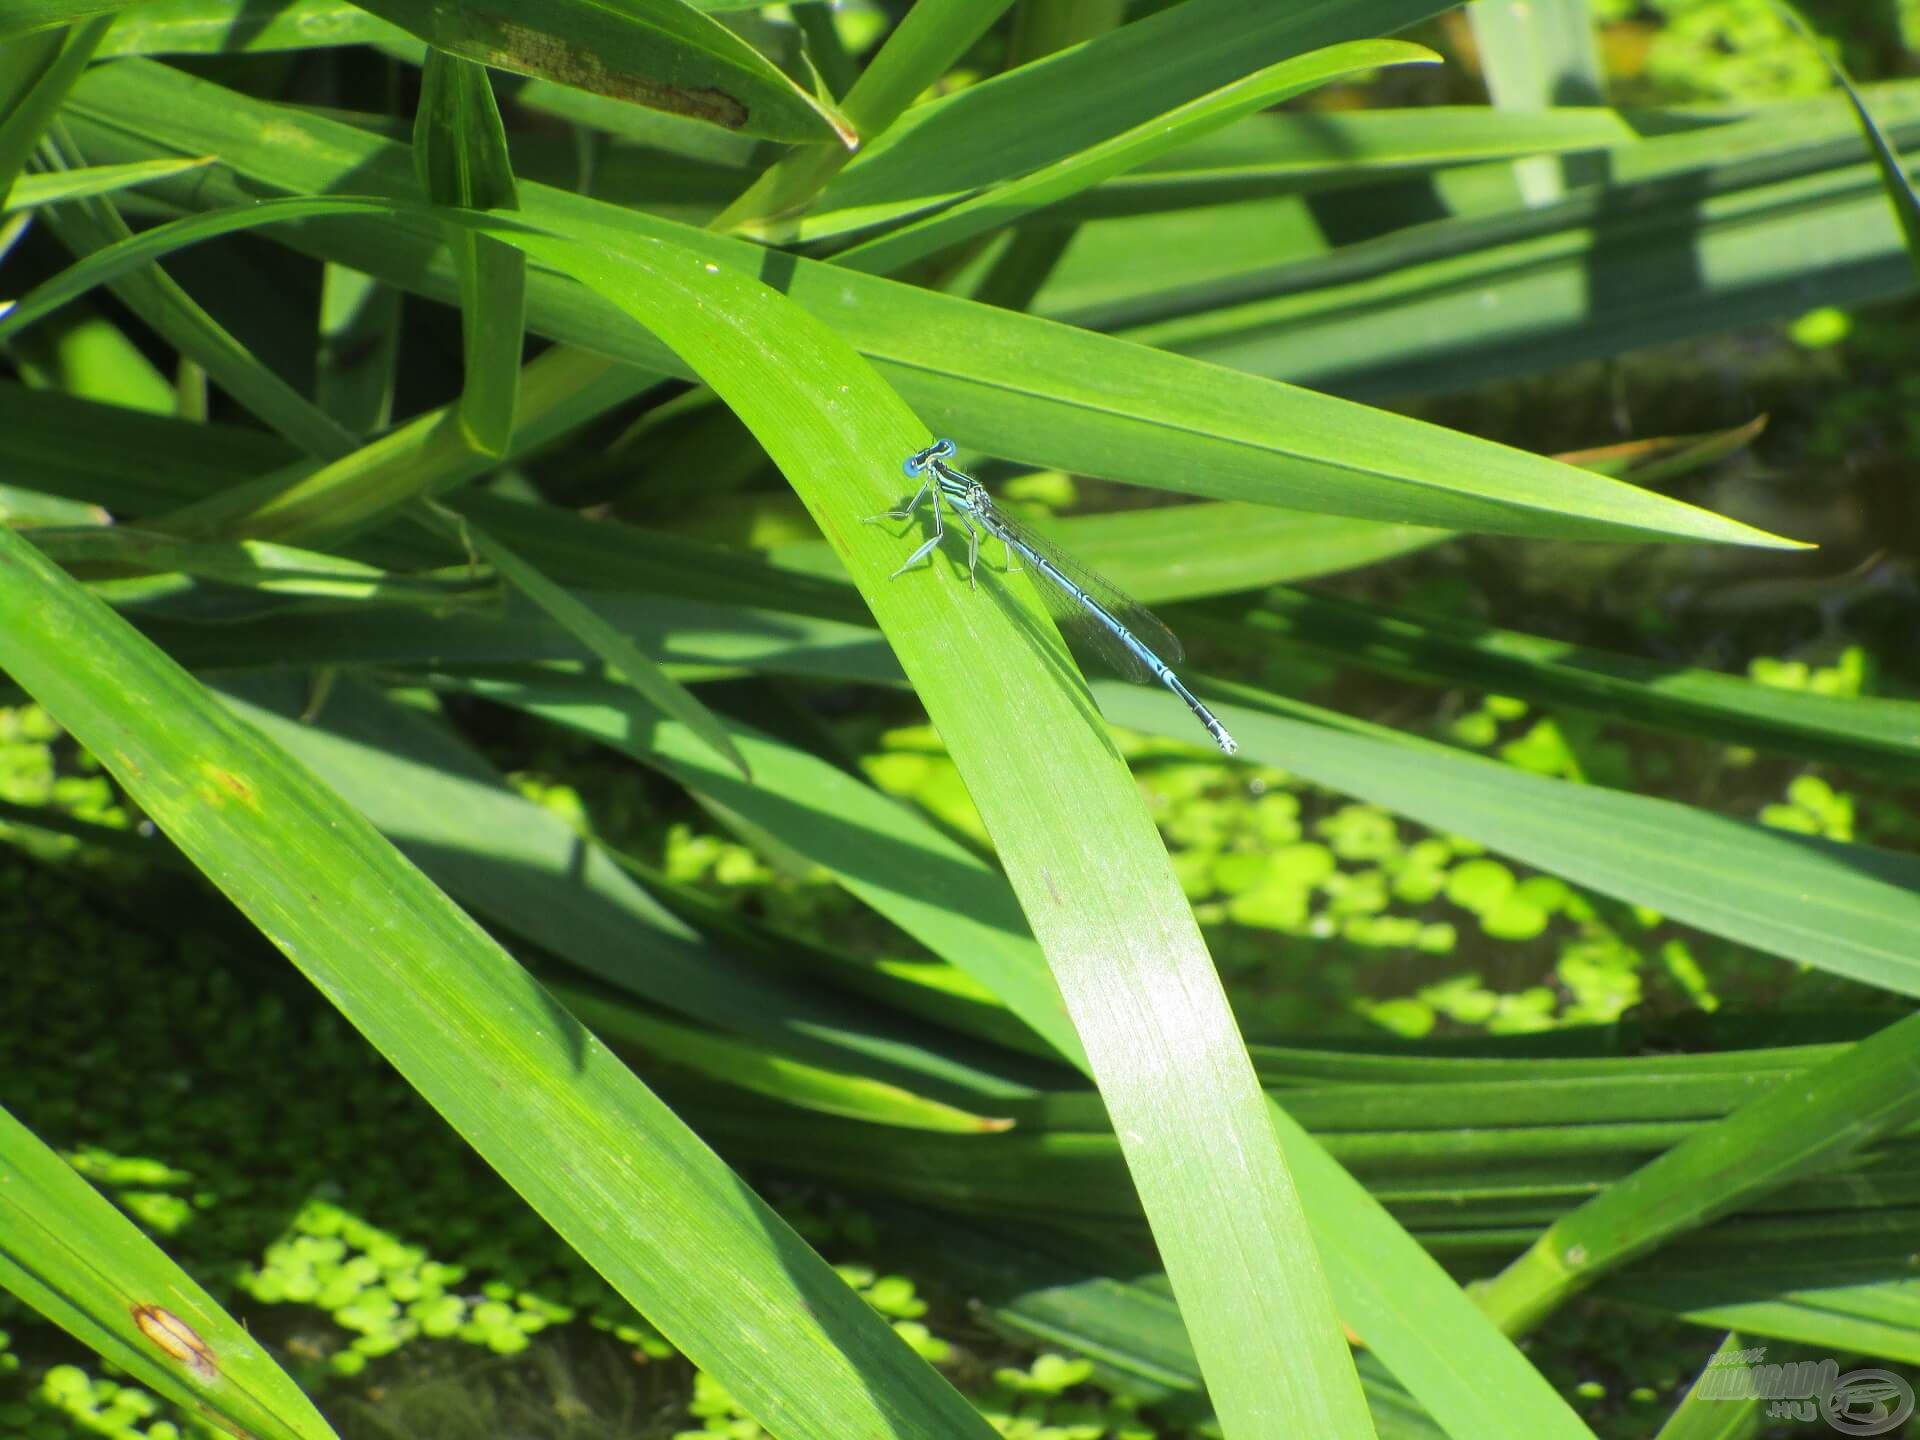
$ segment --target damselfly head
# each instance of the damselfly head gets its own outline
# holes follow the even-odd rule
[[[931,462],[945,459],[954,455],[956,447],[951,439],[937,439],[933,444],[915,452],[903,461],[903,473],[911,478],[920,476]]]

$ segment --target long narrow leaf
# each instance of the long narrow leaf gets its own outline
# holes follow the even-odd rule
[[[1790,0],[1776,0],[1776,4],[1811,46],[1819,50],[1847,97],[1871,150],[1915,268],[1920,274],[1920,195],[1916,195],[1905,164],[1891,141],[1881,128],[1844,67],[1821,49],[1806,23]]]
[[[391,51],[397,48],[422,48],[406,32],[344,0],[194,0],[140,0],[118,11],[99,52],[103,56],[147,54],[226,54],[376,44]]]
[[[1217,707],[1246,752],[1344,793],[1364,798],[1444,832],[1466,835],[1516,859],[1759,949],[1902,994],[1920,995],[1920,958],[1910,940],[1920,929],[1920,858],[1861,845],[1842,844],[1726,818],[1670,801],[1550,779],[1235,686],[1205,686],[1210,698],[1237,694],[1257,708]],[[1177,734],[1177,715],[1145,690],[1102,682],[1101,703],[1119,722]],[[1329,723],[1305,723],[1280,712],[1315,713]]]
[[[1215,633],[1231,643],[1248,643],[1256,636],[1282,636],[1306,644],[1325,657],[1434,683],[1461,685],[1574,706],[1607,716],[1704,736],[1723,743],[1763,746],[1908,776],[1920,761],[1920,703],[1887,699],[1830,697],[1780,689],[1729,675],[1685,668],[1431,615],[1419,615],[1283,589],[1269,592],[1239,627],[1220,626]]]
[[[19,176],[0,204],[0,214],[89,196],[110,193],[209,164],[211,156],[197,159],[148,162],[117,166],[88,167],[76,170]]]
[[[192,1412],[265,1440],[331,1440],[334,1434],[302,1391],[252,1336],[111,1203],[5,1110],[0,1113],[0,1284],[152,1389]]]
[[[517,210],[517,191],[507,150],[507,140],[485,66],[434,50],[427,56],[415,126],[414,154],[428,198],[436,204],[470,209]],[[524,338],[525,256],[484,235],[462,234],[456,237],[461,285],[464,381],[460,407],[461,424],[476,448],[489,455],[505,455],[511,443]]]

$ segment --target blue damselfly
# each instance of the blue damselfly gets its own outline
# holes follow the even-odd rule
[[[952,440],[941,439],[905,458],[903,472],[922,484],[904,509],[886,512],[869,519],[911,519],[923,501],[931,500],[934,532],[890,578],[897,578],[937,547],[945,535],[943,510],[950,509],[968,533],[968,582],[975,583],[981,532],[1004,543],[1008,571],[1017,570],[1016,552],[1049,583],[1037,587],[1045,604],[1068,639],[1082,642],[1130,682],[1163,684],[1187,705],[1224,752],[1232,755],[1238,746],[1212,712],[1180,681],[1171,667],[1185,655],[1177,638],[1144,607],[997,508],[982,483],[947,463],[956,451]]]

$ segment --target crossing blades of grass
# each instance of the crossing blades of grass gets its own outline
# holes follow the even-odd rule
[[[606,847],[511,788],[444,723],[347,678],[316,698],[295,677],[219,676],[219,697],[361,812],[447,891],[477,915],[519,936],[621,996],[632,997],[797,1060],[859,1073],[894,1088],[937,1086],[957,1094],[991,1094],[997,1085],[964,1055],[946,1055],[917,1028],[821,986],[802,984],[669,908],[633,878]],[[736,774],[715,757],[711,764],[729,776]]]
[[[112,1204],[4,1109],[0,1114],[0,1284],[140,1382],[193,1413],[260,1440],[328,1440],[335,1435],[303,1392],[241,1325]],[[139,1085],[143,1077],[129,1075],[124,1082]]]
[[[353,450],[353,437],[250,351],[157,265],[121,274],[115,285],[116,296],[184,356],[197,362],[214,382],[275,430],[311,454],[331,459]],[[77,255],[89,254],[128,238],[130,232],[111,199],[96,195],[53,208],[46,217],[50,228]],[[52,154],[65,166],[73,152],[58,138]]]
[[[668,1337],[776,1433],[836,1440],[861,1435],[992,1435],[976,1413],[618,1062],[354,811],[248,726],[232,718],[188,676],[12,533],[0,528],[0,606],[13,620],[0,633],[0,664],[112,770],[136,801],[562,1235]]]
[[[1482,1305],[1510,1333],[1524,1333],[1571,1295],[1606,1273],[1793,1177],[1816,1172],[1920,1117],[1920,1016],[1910,1016],[1805,1074],[1748,1102],[1729,1117],[1697,1133],[1555,1223],[1532,1246],[1478,1294]]]
[[[926,443],[925,430],[843,341],[760,285],[679,248],[644,242],[612,250],[522,235],[515,240],[632,312],[691,362],[773,456],[843,558],[962,770],[1045,953],[1111,1111],[1224,1422],[1250,1436],[1289,1433],[1299,1425],[1330,1435],[1367,1432],[1358,1386],[1260,1096],[1197,930],[1139,796],[1104,736],[1088,726],[1084,688],[1061,684],[1070,663],[1031,593],[1000,592],[981,605],[958,604],[937,569],[920,584],[888,584],[899,542],[859,521],[897,499],[899,457]],[[1025,742],[1034,733],[1050,737],[1044,749]]]
[[[1130,1166],[1177,1289],[1185,1296],[1195,1343],[1221,1415],[1251,1435],[1288,1432],[1301,1422],[1321,1434],[1365,1433],[1365,1408],[1265,1106],[1191,914],[1137,791],[1091,714],[1056,632],[1030,591],[989,591],[989,604],[955,604],[939,595],[940,569],[920,584],[887,585],[899,543],[858,521],[895,501],[899,458],[926,441],[925,429],[844,342],[768,289],[688,250],[642,237],[595,235],[587,246],[471,215],[461,219],[568,273],[643,322],[695,366],[781,466],[845,560],[962,769],[1041,942],[1127,1147]],[[340,200],[273,203],[284,214],[396,213],[394,205]],[[1044,750],[1024,742],[1028,733],[1051,737]],[[143,240],[122,251],[137,260]]]
[[[1010,223],[1212,131],[1234,120],[1354,73],[1398,64],[1436,63],[1439,57],[1422,47],[1401,42],[1372,40],[1348,42],[1287,60],[1237,80],[1074,155],[976,195],[927,218],[837,254],[835,263],[873,273],[890,273],[943,248]]]
[[[313,469],[299,467],[221,487],[171,492],[178,509],[165,519],[166,528],[192,535],[345,538],[419,497],[444,494],[491,471],[494,463],[470,444],[455,407],[439,407],[420,414],[330,464]],[[572,347],[554,345],[526,365],[516,382],[518,421],[507,459],[540,445],[633,396],[655,378]]]
[[[733,731],[757,778],[750,789],[675,726],[660,726],[645,749],[633,746],[606,682],[524,671],[492,676],[439,676],[436,682],[499,699],[622,749],[769,832],[775,840],[825,867],[857,895],[952,963],[980,979],[1065,1057],[1088,1068],[1003,877],[926,820],[825,761],[741,726]],[[1575,1437],[1586,1433],[1560,1398],[1378,1204],[1285,1113],[1270,1107],[1327,1260],[1343,1317],[1456,1436],[1479,1436],[1506,1420],[1523,1425],[1529,1435]]]
[[[862,143],[885,131],[917,96],[943,76],[1006,9],[1011,0],[923,0],[905,13],[847,93],[841,110]],[[713,222],[714,229],[744,228],[764,233],[767,219],[783,216],[806,203],[847,162],[848,152],[840,148],[815,147],[794,152],[771,166]]]
[[[778,261],[789,295],[847,331],[938,425],[960,413],[1003,456],[1210,495],[1419,524],[1594,538],[1633,536],[1780,545],[1773,537],[1689,506],[1446,430],[978,305],[808,262]],[[603,244],[682,243],[711,262],[757,271],[769,263],[763,251],[528,185],[521,196],[531,222]],[[684,365],[580,295],[557,293],[536,274],[529,288],[531,325],[553,326],[547,303],[563,303],[576,319],[559,328],[608,353],[684,374]],[[388,228],[378,250],[331,255],[413,287],[421,280],[401,238]],[[251,102],[224,92],[217,110],[193,103],[194,131],[230,126]],[[371,138],[338,126],[316,149],[359,149]],[[105,68],[131,70],[171,90],[175,83],[149,62],[129,60]],[[289,183],[286,147],[275,147],[269,184]],[[155,232],[143,242],[163,248],[182,232]],[[368,154],[356,179],[377,184]],[[140,128],[153,128],[151,96]],[[285,113],[284,124],[321,124]]]
[[[97,47],[110,21],[98,16],[75,29],[35,77],[0,114],[0,199],[5,197]],[[31,43],[21,49],[33,52],[41,47]]]
[[[679,721],[750,780],[746,764],[715,717],[683,687],[670,678],[623,634],[568,591],[468,519],[435,506],[430,512],[446,533],[472,546],[504,579],[613,668],[614,672],[653,708]]]
[[[1515,5],[1503,0],[1477,0],[1465,8],[1493,104],[1500,110],[1525,113],[1541,111],[1554,104],[1566,106],[1600,105],[1604,102],[1605,76],[1598,50],[1596,27],[1587,0],[1557,0],[1541,5]],[[1577,174],[1562,175],[1562,164],[1546,157],[1533,157],[1516,162],[1515,170],[1522,196],[1529,204],[1555,199]],[[1570,161],[1569,169],[1598,172],[1590,161],[1584,166]]]
[[[1342,5],[1246,5],[1237,0],[1190,0],[910,111],[821,195],[821,209],[855,209],[917,197],[961,195],[1064,161],[1273,64],[1342,42],[1390,34],[1447,8],[1430,0],[1358,0]]]

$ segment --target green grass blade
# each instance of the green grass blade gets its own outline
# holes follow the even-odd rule
[[[1765,1397],[1755,1395],[1737,1399],[1713,1393],[1714,1372],[1710,1360],[1658,1432],[1655,1440],[1748,1440],[1759,1432]],[[1740,1333],[1729,1331],[1716,1349],[1716,1356],[1747,1349]]]
[[[1353,41],[1298,56],[1247,75],[1080,152],[960,202],[934,216],[855,246],[835,257],[838,264],[873,273],[890,273],[934,252],[1015,221],[1244,116],[1356,72],[1400,64],[1437,63],[1439,57],[1422,47],[1391,40]]]
[[[350,267],[328,264],[323,267],[315,360],[315,398],[317,405],[351,433],[361,437],[387,429],[391,421],[396,369],[400,345],[401,299],[399,292]]]
[[[258,1341],[112,1204],[5,1110],[0,1108],[0,1162],[7,1183],[0,1185],[0,1284],[140,1382],[194,1413],[266,1440],[331,1440],[335,1433]]]
[[[806,54],[830,94],[843,95],[857,77],[858,67],[841,39],[831,10],[825,0],[803,0],[792,7],[793,20],[805,37]]]
[[[855,143],[853,128],[733,32],[681,0],[626,0],[618,9],[581,0],[544,0],[537,6],[517,6],[498,0],[447,7],[426,0],[368,0],[365,9],[449,54],[510,72],[543,78],[656,109],[684,115],[742,133],[784,141]]]
[[[1106,513],[1028,524],[1148,605],[1251,590],[1364,566],[1429,547],[1451,537],[1446,531],[1234,502],[1201,503]],[[772,549],[768,554],[784,571],[845,578],[827,546],[811,541]]]
[[[1233,502],[1219,502],[1121,511],[1056,520],[1034,519],[1028,523],[1139,600],[1153,604],[1249,590],[1336,573],[1415,551],[1448,539],[1451,532]],[[1723,434],[1646,440],[1554,457],[1605,474],[1641,482],[1683,474],[1724,457],[1756,434],[1758,422]],[[823,542],[800,542],[767,551],[782,570],[844,580],[844,573]]]
[[[1777,7],[1827,62],[1853,109],[1872,153],[1916,271],[1920,274],[1920,195],[1916,194],[1906,166],[1891,141],[1879,126],[1845,68],[1820,46],[1803,18],[1788,0],[1775,0]]]
[[[428,199],[439,206],[511,211],[519,207],[506,136],[485,66],[433,49],[426,58],[414,134],[414,155]],[[477,450],[494,457],[506,454],[511,445],[524,336],[525,256],[489,237],[464,232],[455,238],[461,284],[461,309],[465,371],[459,414],[461,425]]]
[[[1606,1290],[1632,1303],[1657,1305],[1690,1322],[1710,1326],[1736,1326],[1753,1335],[1777,1338],[1837,1355],[1871,1355],[1910,1365],[1920,1364],[1920,1326],[1908,1305],[1898,1318],[1884,1319],[1873,1313],[1855,1314],[1845,1307],[1852,1295],[1901,1296],[1903,1281],[1899,1278],[1864,1286],[1808,1286],[1770,1298],[1704,1304],[1697,1286],[1691,1295],[1673,1292],[1673,1287],[1654,1285],[1609,1285]],[[1881,1269],[1898,1271],[1898,1261]]]
[[[180,484],[233,484],[292,461],[296,454],[284,440],[259,430],[201,424],[0,381],[0,452],[13,476],[52,493],[97,501],[118,514],[143,514],[177,505]]]
[[[779,1053],[761,1040],[744,1041],[720,1032],[700,1030],[650,1014],[626,1000],[601,989],[550,979],[545,984],[573,1013],[611,1043],[639,1051],[659,1063],[687,1070],[710,1082],[745,1089],[782,1104],[872,1124],[939,1133],[978,1135],[1005,1130],[1012,1123],[1004,1118],[978,1114],[879,1079],[828,1068]]]
[[[988,814],[1031,885],[1030,900],[1047,918],[1051,959],[1068,995],[1113,995],[1114,967],[1138,996],[1115,1012],[1096,1004],[1083,1021],[1111,1062],[1102,1068],[1109,1105],[1138,1125],[1135,1173],[1174,1273],[1191,1294],[1198,1343],[1223,1413],[1246,1413],[1260,1427],[1297,1412],[1321,1416],[1327,1434],[1365,1423],[1350,1365],[1323,1292],[1315,1297],[1315,1263],[1271,1138],[1268,1118],[1192,920],[1140,801],[1102,737],[1086,724],[1085,700],[1053,680],[1065,658],[1056,633],[1027,599],[1024,619],[980,609],[946,610],[928,590],[881,585],[897,546],[848,522],[889,499],[890,479],[873,478],[854,509],[845,488],[870,454],[906,453],[924,434],[876,381],[862,381],[863,404],[850,411],[837,384],[864,371],[854,352],[794,309],[775,308],[769,292],[689,253],[658,246],[624,257],[474,217],[466,222],[513,243],[642,314],[651,328],[703,360],[707,379],[730,398],[821,513],[826,528],[861,559],[869,603],[904,637],[936,714],[952,706],[948,734],[967,736],[981,753],[970,758]],[[1060,873],[1060,847],[1031,822],[1031,794],[1059,773],[1087,777],[1067,812],[1096,825],[1134,853],[1130,864],[1116,865],[1117,851]],[[1002,654],[989,686],[928,620],[958,614],[987,629],[973,644]],[[1003,718],[1010,704],[1056,737],[1048,769],[1036,780],[1036,752],[1019,746],[1017,765],[1000,773],[1010,739]],[[1181,1099],[1194,1113],[1165,1111],[1164,1067],[1177,1055],[1207,1058]],[[1194,1139],[1224,1122],[1245,1133],[1235,1148],[1192,1151]],[[1161,996],[1163,966],[1178,958],[1185,1002],[1175,1016]],[[800,406],[767,384],[769,375],[824,391]],[[1254,1200],[1225,1228],[1214,1195],[1228,1191]],[[340,214],[355,202],[302,202],[301,214]],[[1085,752],[1080,764],[1052,770],[1062,744]]]
[[[1636,143],[1638,136],[1630,117],[1608,109],[1564,108],[1521,114],[1464,106],[1425,107],[1256,116],[1063,204],[1061,214],[1077,218],[1115,217],[1261,198],[1294,191],[1330,189],[1495,160],[1610,149]]]
[[[991,866],[922,815],[830,762],[739,722],[728,722],[731,739],[747,759],[755,779],[751,785],[681,727],[665,723],[638,737],[612,684],[597,677],[531,670],[433,675],[434,684],[505,703],[584,735],[658,769],[695,795],[752,825],[832,873],[846,889],[935,953],[953,958],[1022,1016],[1045,1017],[1043,1035],[1075,1059],[1079,1047],[1059,1014],[1058,994],[1012,894]]]
[[[679,721],[737,770],[743,779],[752,779],[746,763],[715,716],[683,687],[671,679],[627,637],[575,597],[469,519],[443,510],[435,511],[444,532],[465,541],[507,581],[609,665],[639,695],[656,710]]]
[[[141,162],[125,165],[89,167],[66,171],[18,176],[0,204],[0,213],[7,213],[56,203],[60,201],[110,193],[210,164],[211,156],[192,159]]]
[[[1153,1406],[1155,1418],[1201,1435],[1209,1433],[1204,1386],[1164,1279],[1136,1248],[1050,1227],[987,1228],[987,1221],[944,1219],[937,1228],[886,1225],[882,1229],[890,1243],[906,1244],[912,1263],[972,1297],[978,1315],[994,1329],[1048,1349],[1063,1348],[1093,1361],[1104,1382]],[[1445,1434],[1380,1367],[1377,1359],[1363,1352],[1356,1358],[1380,1440],[1441,1440]]]
[[[0,12],[0,40],[8,40],[53,27],[66,25],[125,8],[132,0],[13,0],[4,12]]]
[[[100,55],[256,53],[367,44],[389,49],[418,49],[418,43],[403,30],[373,16],[347,0],[237,0],[145,0],[120,10],[100,49]]]
[[[413,610],[368,614],[320,614],[238,621],[217,628],[153,619],[141,627],[191,668],[269,669],[313,665],[482,667],[556,661],[595,661],[594,652],[517,594],[511,594],[501,612],[484,618],[463,612],[435,618]],[[648,594],[582,591],[578,597],[658,661],[674,665],[680,679],[704,679],[758,672],[897,686],[901,676],[882,639],[869,627]]]
[[[201,543],[116,523],[72,529],[36,529],[28,536],[36,546],[68,570],[89,579],[175,573],[275,595],[372,605],[413,605],[432,609],[485,602],[498,591],[470,576],[398,574],[343,557],[262,542]]]
[[[1576,708],[1726,743],[1752,745],[1898,775],[1911,775],[1920,760],[1920,702],[1870,698],[1842,698],[1788,690],[1721,673],[1671,665],[1451,619],[1282,589],[1269,592],[1236,626],[1210,627],[1226,642],[1249,647],[1276,636],[1308,646],[1325,658],[1439,685],[1462,685]]]
[[[1545,3],[1514,5],[1505,0],[1475,0],[1466,10],[1493,105],[1504,111],[1536,112],[1554,105],[1575,106],[1604,104],[1605,76],[1598,52],[1595,23],[1586,0],[1549,0]],[[1561,166],[1542,156],[1518,162],[1516,172],[1522,197],[1531,205],[1559,198],[1568,182],[1582,179],[1576,172],[1563,178]]]
[[[111,21],[98,16],[75,28],[36,79],[0,117],[0,200],[6,199],[21,171],[87,65]]]
[[[560,1233],[678,1346],[777,1433],[837,1440],[853,1435],[992,1435],[978,1415],[587,1032],[558,1016],[553,1000],[358,815],[250,728],[226,715],[189,677],[19,539],[0,529],[0,607],[17,619],[0,631],[0,664],[110,768],[137,802]],[[755,1356],[782,1354],[782,1366],[766,1367]]]
[[[1216,682],[1199,686],[1205,697],[1243,697],[1251,708],[1214,706],[1247,752],[1333,789],[1377,803],[1441,832],[1465,835],[1530,865],[1760,950],[1901,994],[1920,995],[1920,960],[1910,940],[1920,929],[1920,858],[1861,845],[1840,844],[1727,818],[1665,800],[1550,779],[1234,685]],[[1179,716],[1142,688],[1100,683],[1102,707],[1118,722],[1161,733],[1182,734],[1187,712],[1174,701]],[[1284,717],[1280,710],[1324,718],[1320,725]]]
[[[1697,1133],[1549,1227],[1528,1250],[1478,1293],[1482,1304],[1511,1334],[1530,1329],[1574,1292],[1609,1272],[1796,1176],[1816,1173],[1920,1117],[1920,1014],[1895,1023],[1806,1074],[1751,1101],[1723,1121]]]

